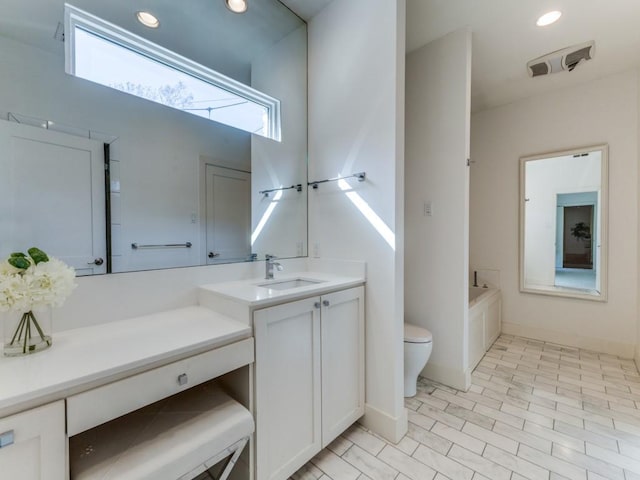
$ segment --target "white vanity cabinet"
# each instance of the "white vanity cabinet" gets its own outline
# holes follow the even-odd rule
[[[65,418],[65,412],[64,401],[60,400],[50,404],[0,419],[0,478],[26,480],[63,480],[67,478],[65,457],[66,453]]]
[[[286,479],[364,414],[364,287],[357,287],[346,290],[308,298],[254,311],[254,331],[256,346],[255,388],[256,396],[256,466],[257,480],[273,480]]]
[[[53,348],[24,357],[0,357],[0,479],[22,480],[119,479],[193,478],[218,461],[217,454],[232,455],[252,435],[254,423],[250,412],[254,343],[250,326],[198,305],[149,315],[56,333]],[[247,461],[242,470],[249,477],[250,467]],[[150,428],[141,428],[147,421]]]

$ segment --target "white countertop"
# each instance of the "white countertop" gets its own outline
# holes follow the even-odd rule
[[[198,353],[220,347],[252,336],[251,329],[246,325],[203,307],[193,306],[136,318],[111,322],[95,326],[55,333],[52,348],[28,356],[0,358],[0,417],[65,397],[71,394],[91,388]]]
[[[244,304],[250,307],[261,307],[269,305],[327,293],[333,291],[362,285],[365,281],[365,277],[353,276],[342,276],[326,273],[305,271],[282,274],[276,273],[274,280],[256,279],[209,284],[199,287],[202,289]],[[294,279],[305,279],[319,283],[282,290],[272,289],[261,285],[268,284],[275,284]]]

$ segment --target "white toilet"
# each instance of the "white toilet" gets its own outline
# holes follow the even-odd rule
[[[427,329],[408,323],[404,323],[404,397],[412,397],[416,395],[417,378],[429,359],[432,349],[432,334]]]

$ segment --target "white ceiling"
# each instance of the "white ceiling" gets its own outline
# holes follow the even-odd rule
[[[308,22],[311,18],[321,11],[321,10],[333,0],[279,0],[304,20]]]
[[[477,111],[556,89],[565,88],[640,65],[640,0],[407,0],[407,52],[412,51],[454,30],[469,27],[473,33],[472,110]],[[594,39],[596,44],[594,59],[580,65],[572,72],[563,72],[549,76],[529,78],[526,67],[526,62],[544,54]],[[551,10],[561,10],[564,14],[557,23],[547,27],[537,27],[534,22],[542,14]]]

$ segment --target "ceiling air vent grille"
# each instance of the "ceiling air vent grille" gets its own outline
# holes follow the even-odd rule
[[[577,65],[585,61],[592,59],[594,55],[595,43],[593,40],[585,43],[565,48],[534,59],[527,63],[529,75],[533,77],[546,75],[563,71],[573,71]]]

